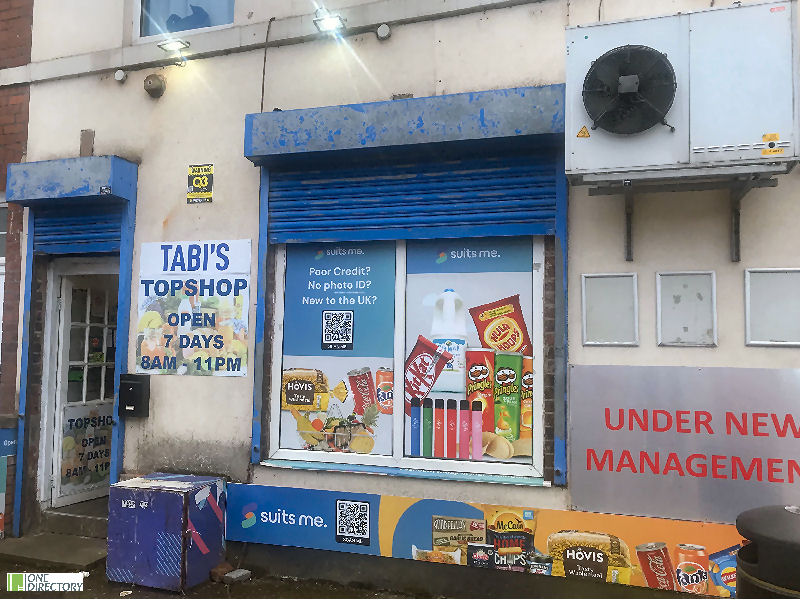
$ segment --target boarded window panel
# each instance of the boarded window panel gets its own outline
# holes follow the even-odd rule
[[[583,275],[583,297],[584,345],[638,345],[638,320],[636,278],[634,274],[606,274],[602,275]]]
[[[800,270],[789,270],[785,271],[748,271],[749,301],[747,308],[749,328],[748,344],[785,344],[800,345]]]
[[[658,273],[659,344],[673,346],[716,346],[715,290],[714,273]]]

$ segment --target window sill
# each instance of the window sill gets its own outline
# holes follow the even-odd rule
[[[542,477],[526,477],[469,473],[446,471],[429,471],[396,467],[389,467],[370,465],[353,465],[337,463],[300,461],[278,459],[262,460],[259,464],[266,467],[301,470],[372,474],[423,479],[432,479],[442,481],[457,481],[491,483],[537,487],[551,487],[551,482],[544,481]]]

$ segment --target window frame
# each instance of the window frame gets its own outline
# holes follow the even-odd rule
[[[638,282],[637,273],[581,273],[581,280],[582,320],[582,342],[583,346],[606,347],[636,347],[640,346],[639,323]],[[626,277],[632,279],[633,291],[634,340],[630,342],[610,342],[588,341],[587,322],[586,280],[592,278],[611,278],[613,277]]]
[[[133,0],[132,45],[138,45],[156,43],[169,39],[178,37],[181,38],[202,33],[222,30],[230,28],[235,26],[236,18],[236,0],[234,0],[234,18],[231,23],[193,29],[176,32],[169,32],[144,36],[142,34],[141,20],[144,0]]]
[[[685,271],[662,271],[656,272],[656,312],[657,344],[660,347],[691,348],[713,348],[718,347],[718,325],[716,299],[716,278],[715,271],[711,270],[689,270]],[[661,295],[662,287],[662,276],[678,276],[681,275],[710,275],[711,279],[712,309],[712,319],[713,341],[710,343],[680,343],[664,342],[662,335],[662,299]]]
[[[800,347],[800,340],[783,342],[779,341],[757,340],[752,339],[751,328],[751,282],[750,277],[751,273],[796,273],[800,274],[800,268],[748,268],[744,270],[745,304],[745,345],[753,347],[782,347],[793,348]]]
[[[266,458],[262,453],[261,465],[273,466],[277,464],[301,463],[302,467],[326,470],[351,470],[355,471],[397,469],[407,471],[409,475],[437,472],[477,479],[495,476],[520,479],[520,483],[531,482],[544,476],[544,330],[543,313],[544,287],[544,235],[529,236],[533,250],[532,275],[534,310],[538,300],[540,312],[530,316],[529,331],[534,349],[534,383],[533,448],[531,462],[511,463],[404,456],[405,417],[403,395],[397,393],[392,422],[392,455],[369,455],[280,448],[280,384],[274,385],[282,380],[286,257],[286,244],[270,245],[275,257],[274,286],[275,302],[272,317],[272,332],[270,368],[272,384],[263,398],[269,420]],[[402,367],[406,353],[405,302],[406,276],[406,240],[395,240],[396,248],[395,296],[394,379],[395,390],[403,389],[404,372]]]

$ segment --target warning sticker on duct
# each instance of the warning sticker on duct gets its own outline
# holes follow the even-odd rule
[[[212,202],[213,179],[214,169],[213,164],[205,164],[201,165],[189,165],[188,171],[187,204]]]

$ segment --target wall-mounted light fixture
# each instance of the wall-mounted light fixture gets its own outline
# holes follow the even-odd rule
[[[315,12],[314,24],[319,32],[334,34],[344,30],[346,28],[345,19],[337,14],[333,14],[324,7],[320,7]]]
[[[176,65],[181,66],[185,66],[186,60],[182,53],[186,49],[190,46],[190,42],[177,38],[171,38],[158,43],[157,46],[167,53],[177,53],[179,59]]]

